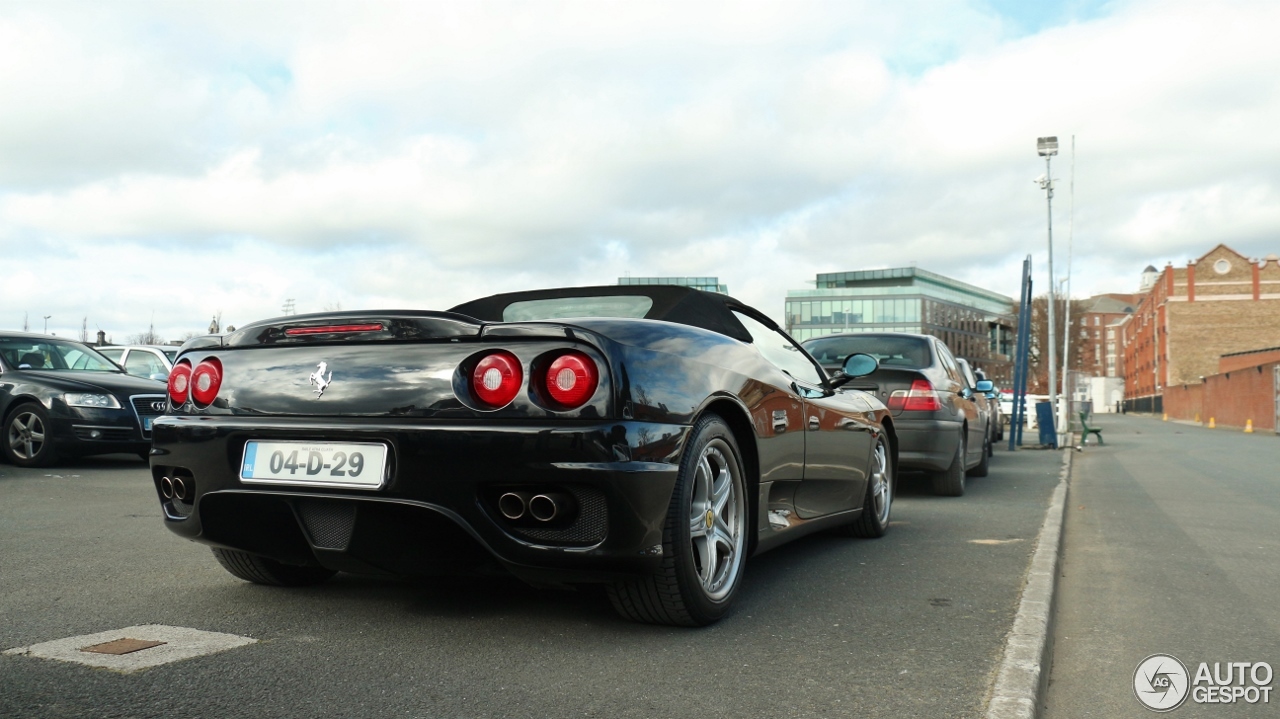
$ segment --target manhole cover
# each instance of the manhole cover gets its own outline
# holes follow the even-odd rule
[[[256,643],[256,639],[224,633],[204,631],[190,628],[152,624],[127,627],[122,629],[66,638],[5,650],[3,654],[27,656],[70,662],[128,673],[173,662],[221,652]]]
[[[122,655],[166,644],[166,642],[128,638],[124,638],[112,641],[80,648],[80,651],[114,655]]]

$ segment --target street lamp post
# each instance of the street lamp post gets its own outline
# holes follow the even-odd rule
[[[1046,173],[1038,179],[1041,189],[1046,190],[1048,229],[1048,330],[1047,334],[1048,344],[1049,400],[1053,416],[1056,421],[1057,413],[1055,330],[1055,288],[1053,264],[1052,219],[1053,180],[1051,174],[1051,157],[1058,153],[1058,144],[1056,136],[1038,138],[1037,145],[1038,154],[1046,159]],[[1055,443],[1057,429],[1054,427]]]
[[[44,334],[48,334],[47,329],[47,320],[51,318],[53,316],[43,316],[44,322]]]

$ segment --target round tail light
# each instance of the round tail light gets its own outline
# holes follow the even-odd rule
[[[562,409],[574,409],[586,403],[595,392],[598,382],[598,370],[595,362],[588,356],[579,352],[569,352],[557,358],[549,365],[545,379],[545,389],[548,396]]]
[[[480,360],[471,374],[471,389],[477,400],[490,408],[501,408],[510,403],[517,395],[523,382],[523,374],[520,362],[513,354],[503,351],[488,354]]]
[[[190,382],[191,394],[197,405],[207,406],[212,404],[218,393],[222,379],[222,366],[219,360],[215,358],[208,358],[201,362],[196,367],[192,373]]]
[[[175,407],[183,405],[187,400],[189,392],[192,369],[190,362],[183,359],[176,364],[170,374],[168,381],[168,391],[171,403]]]

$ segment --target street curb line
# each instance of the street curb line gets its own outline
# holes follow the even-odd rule
[[[985,716],[989,719],[1033,719],[1039,715],[1039,709],[1047,686],[1051,653],[1050,635],[1052,626],[1056,581],[1059,571],[1066,499],[1074,452],[1069,448],[1064,450],[1060,481],[1053,493],[1037,542],[1012,628],[1006,639],[1004,651]]]

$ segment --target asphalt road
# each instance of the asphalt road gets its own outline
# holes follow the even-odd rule
[[[1045,715],[1048,719],[1152,716],[1137,700],[1132,685],[1139,662],[1153,654],[1169,654],[1183,662],[1194,677],[1200,662],[1265,662],[1280,670],[1280,468],[1280,436],[1200,427],[1133,416],[1098,415],[1094,420],[1103,430],[1106,447],[1089,447],[1075,457],[1065,525],[1064,560],[1059,584],[1053,660]],[[1272,696],[1269,704],[1196,704],[1193,697],[1170,715],[1180,717],[1280,717],[1280,696]],[[1280,676],[1270,684],[1280,688]]]
[[[923,482],[908,477],[901,486],[889,536],[876,541],[816,535],[750,560],[736,611],[714,627],[695,630],[638,625],[618,619],[601,592],[536,590],[509,580],[390,581],[342,575],[320,587],[286,590],[248,585],[223,572],[205,547],[176,538],[163,528],[148,475],[135,458],[105,457],[51,470],[24,470],[0,463],[0,650],[151,622],[242,635],[261,640],[247,647],[127,674],[25,656],[0,656],[0,717],[976,717],[983,709],[1049,496],[1058,480],[1059,452],[997,450],[989,478],[971,480],[966,497],[933,498]]]

